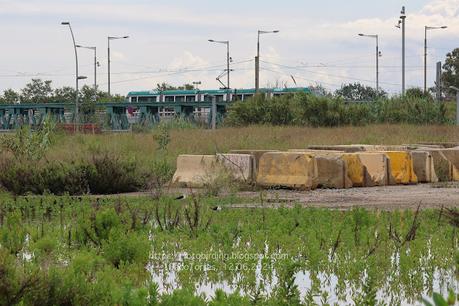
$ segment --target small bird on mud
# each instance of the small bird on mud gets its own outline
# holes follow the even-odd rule
[[[187,197],[187,195],[185,194],[183,194],[175,198],[175,200],[180,200],[188,198]]]

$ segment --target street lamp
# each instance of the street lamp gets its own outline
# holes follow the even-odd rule
[[[79,116],[79,86],[78,88],[79,83],[79,79],[81,79],[79,75],[78,68],[78,60],[77,45],[76,45],[74,36],[72,28],[70,22],[61,22],[61,25],[68,26],[70,31],[73,43],[75,56],[76,69],[75,76],[76,87],[75,108],[75,121],[76,125],[75,126],[75,130],[78,130]]]
[[[448,27],[446,26],[439,26],[437,27],[425,26],[425,31],[424,50],[424,91],[426,94],[427,90],[427,32],[428,30],[445,29]]]
[[[402,95],[405,95],[405,87],[406,89],[405,82],[405,31],[406,15],[405,6],[403,6],[401,11],[401,15],[397,25],[396,26],[397,28],[401,28],[402,32]]]
[[[376,92],[379,93],[379,58],[381,55],[380,51],[379,50],[379,36],[377,35],[368,35],[360,33],[359,36],[364,37],[375,38],[376,40]]]
[[[259,82],[260,54],[260,35],[264,34],[268,34],[279,33],[279,30],[268,31],[258,30],[257,43],[257,55],[255,61],[255,88],[257,93],[259,90]]]
[[[229,97],[230,83],[230,53],[229,48],[230,42],[228,41],[219,41],[211,39],[207,40],[212,43],[226,44],[227,48],[227,70],[226,68],[227,74],[227,101],[231,100],[230,99]]]
[[[79,45],[75,46],[78,48],[82,48],[89,49],[94,51],[94,101],[97,102],[97,66],[98,62],[97,61],[97,48],[95,47],[91,47]]]
[[[128,36],[109,36],[107,37],[108,43],[108,95],[111,96],[111,90],[110,73],[110,41],[113,40],[122,39],[126,39],[130,37]]]
[[[193,81],[192,83],[195,88],[195,89],[199,91],[199,85],[203,84],[202,83],[201,81]]]
[[[450,90],[451,89],[456,91],[456,125],[458,125],[459,127],[459,88],[458,88],[454,86],[450,86]]]

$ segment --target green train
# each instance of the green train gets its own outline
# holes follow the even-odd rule
[[[211,102],[214,96],[216,99],[217,103],[232,101],[242,101],[254,96],[256,92],[255,89],[231,89],[229,90],[223,89],[217,90],[178,90],[160,91],[156,90],[148,91],[133,91],[128,93],[127,98],[130,103],[143,102],[156,102],[160,103],[165,102],[165,103],[176,102],[180,103],[183,102],[188,102],[192,103],[197,102]],[[286,88],[260,89],[260,93],[273,97],[285,94],[299,92],[310,93],[309,89],[305,87],[300,87],[296,88]]]
[[[256,89],[235,89],[201,90],[197,89],[195,90],[176,90],[160,91],[156,90],[146,91],[133,91],[128,93],[127,98],[127,102],[131,103],[133,107],[140,104],[146,104],[157,106],[157,114],[161,117],[172,117],[177,115],[179,106],[182,111],[185,107],[187,114],[193,114],[195,118],[207,118],[210,111],[210,106],[214,98],[218,106],[219,111],[226,107],[227,102],[243,101],[253,97],[256,93]],[[295,88],[261,88],[258,93],[271,97],[300,92],[311,93],[310,89],[305,87],[299,87]]]

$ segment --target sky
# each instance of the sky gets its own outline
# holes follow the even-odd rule
[[[300,0],[234,0],[230,1],[208,0],[110,0],[38,0],[0,0],[0,26],[2,37],[0,52],[0,91],[10,88],[18,90],[33,78],[52,80],[53,87],[74,86],[75,74],[75,60],[72,41],[68,27],[62,26],[61,21],[70,21],[78,44],[97,47],[98,58],[97,79],[100,89],[107,90],[107,36],[119,36],[130,35],[128,39],[111,41],[111,92],[124,95],[133,90],[150,90],[163,81],[175,86],[200,81],[202,89],[219,88],[216,77],[222,73],[226,64],[226,45],[209,43],[208,39],[229,40],[232,60],[231,88],[254,88],[254,58],[256,54],[257,30],[280,30],[277,34],[261,35],[260,48],[261,69],[259,85],[287,87],[321,85],[330,90],[338,89],[343,83],[358,82],[375,87],[375,39],[358,37],[358,33],[379,34],[381,55],[380,62],[380,86],[389,93],[398,93],[401,89],[401,31],[395,27],[400,15],[401,6],[406,6],[406,82],[408,87],[423,87],[424,26],[449,26],[444,30],[428,31],[428,85],[433,87],[435,76],[435,62],[444,60],[447,53],[459,46],[459,0],[346,0],[324,0],[320,1]],[[90,85],[94,83],[93,50],[78,49],[80,75],[89,77],[79,83]]]

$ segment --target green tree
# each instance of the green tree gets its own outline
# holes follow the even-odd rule
[[[359,83],[355,83],[353,84],[348,84],[344,85],[339,89],[335,91],[335,96],[342,98],[345,100],[354,101],[368,101],[375,100],[378,98],[384,97],[388,94],[385,91],[380,89],[378,93],[373,87],[365,86]]]
[[[182,86],[174,86],[164,82],[160,84],[158,83],[156,87],[156,90],[160,91],[175,90],[192,90],[196,89],[194,85],[190,84],[185,84]]]
[[[1,102],[4,103],[14,103],[18,101],[19,101],[20,97],[19,93],[18,93],[12,89],[6,89],[5,91],[4,89],[3,95],[0,99]]]
[[[53,94],[53,98],[54,102],[67,103],[74,103],[75,99],[75,90],[73,87],[65,86],[64,87],[55,89]]]
[[[52,102],[53,98],[53,91],[51,85],[52,81],[50,80],[32,79],[32,81],[25,86],[21,91],[21,102],[30,103],[45,103]]]
[[[428,92],[423,92],[425,91],[420,88],[416,87],[414,87],[406,90],[406,93],[405,93],[407,97],[417,98],[421,98],[432,99],[432,95]]]
[[[454,86],[459,88],[459,48],[455,48],[452,52],[449,52],[446,56],[445,62],[443,66],[442,81],[444,87],[446,91],[451,94],[454,94],[454,90],[450,89],[450,86]]]

